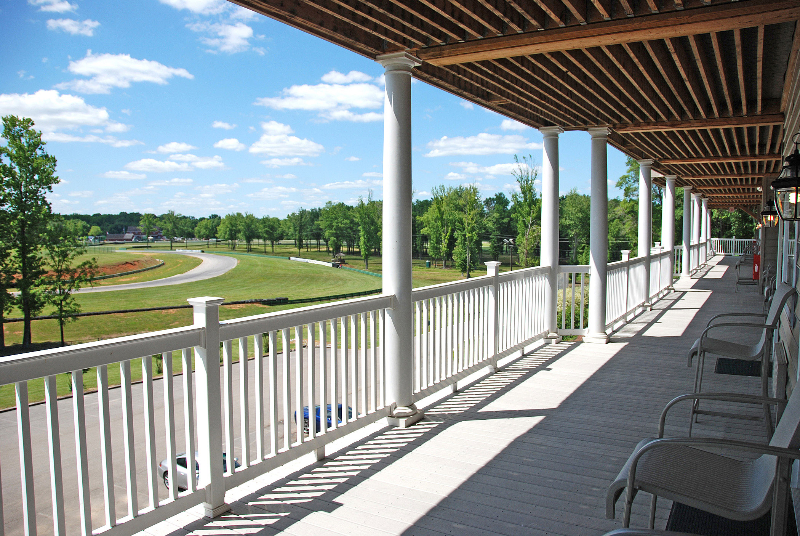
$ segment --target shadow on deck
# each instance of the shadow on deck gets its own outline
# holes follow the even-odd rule
[[[384,428],[319,461],[270,483],[254,482],[228,493],[232,512],[214,520],[203,520],[186,514],[148,530],[151,535],[176,534],[380,534],[436,535],[445,534],[600,534],[622,525],[619,520],[605,520],[605,490],[639,439],[656,434],[659,413],[668,400],[693,388],[694,368],[687,368],[686,351],[712,315],[731,310],[761,312],[762,302],[753,288],[734,293],[733,259],[715,257],[700,278],[678,281],[675,290],[614,334],[609,344],[565,343],[543,347],[506,365],[502,370],[428,406],[425,419],[408,430]],[[762,424],[706,418],[698,426],[702,435],[764,438]],[[707,361],[707,389],[759,393],[758,378],[713,375],[713,358]],[[688,407],[674,411],[668,423],[668,434],[684,432],[688,423]],[[636,501],[632,526],[646,526],[648,499],[643,495]],[[660,501],[656,527],[663,527],[669,512],[669,501]]]

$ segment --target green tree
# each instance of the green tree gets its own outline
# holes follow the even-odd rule
[[[214,216],[212,217],[206,218],[199,220],[195,227],[194,234],[198,238],[207,240],[207,248],[209,240],[217,236],[217,231],[221,221],[219,217]]]
[[[43,286],[47,289],[48,302],[55,307],[55,314],[58,318],[62,346],[65,346],[64,326],[67,321],[74,321],[81,309],[73,294],[85,284],[90,283],[96,272],[97,264],[95,259],[86,260],[74,266],[76,259],[87,251],[80,241],[80,227],[71,221],[65,221],[60,218],[56,218],[47,226],[47,241],[45,246],[46,258],[49,271],[42,279]]]
[[[172,249],[174,237],[180,232],[180,215],[176,214],[174,210],[170,210],[159,218],[158,222],[163,234],[169,238],[171,251]]]
[[[250,252],[252,248],[252,242],[260,235],[260,222],[252,213],[245,213],[240,219],[241,225],[239,229],[239,237],[245,242],[247,251]]]
[[[577,189],[573,189],[560,199],[559,222],[559,229],[561,237],[570,243],[570,264],[588,264],[589,260],[590,214],[590,196],[579,193]]]
[[[538,176],[538,171],[531,156],[523,156],[522,161],[515,155],[514,160],[517,165],[511,173],[516,179],[519,192],[512,193],[512,212],[517,234],[515,244],[523,266],[532,266],[534,261],[533,253],[540,239],[541,201],[535,189],[535,182]]]
[[[494,196],[487,198],[483,201],[486,213],[485,221],[486,231],[489,236],[489,242],[490,254],[493,260],[498,260],[499,257],[503,250],[503,238],[507,238],[515,235],[512,225],[512,218],[510,208],[510,201],[504,193],[500,192]]]
[[[235,250],[236,246],[236,242],[240,233],[241,221],[241,214],[237,213],[238,214],[229,214],[222,218],[217,230],[217,234],[218,238],[227,241],[231,249]]]
[[[355,209],[355,217],[359,230],[359,246],[362,258],[365,263],[365,270],[369,269],[368,261],[373,251],[380,247],[381,233],[381,214],[382,208],[380,203],[373,200],[371,190],[366,203],[360,196],[358,204]]]
[[[322,209],[320,215],[319,224],[323,232],[324,236],[334,255],[338,254],[355,224],[352,213],[353,209],[347,205],[341,202],[334,204],[329,200]]]
[[[452,187],[438,186],[432,189],[432,195],[431,204],[421,219],[423,227],[421,232],[429,238],[428,252],[433,258],[442,260],[442,267],[446,268],[446,260],[451,257],[455,241],[454,233],[458,217],[456,208],[457,200],[461,195],[460,190]]]
[[[282,236],[281,222],[279,218],[275,217],[263,216],[260,221],[260,235],[264,243],[264,249],[266,254],[266,243],[270,241],[271,247],[271,251],[274,253],[275,242],[279,241]]]
[[[12,255],[12,247],[10,236],[6,231],[9,227],[9,215],[5,206],[0,206],[0,349],[5,347],[3,323],[4,315],[10,312],[15,299],[9,290],[15,286],[15,264]]]
[[[459,217],[456,226],[456,242],[453,252],[453,259],[457,268],[469,278],[471,270],[479,265],[481,242],[480,236],[483,231],[485,217],[484,206],[481,201],[477,186],[472,185],[457,189],[459,194],[456,206],[456,211]]]
[[[152,232],[155,228],[157,223],[157,219],[155,215],[147,213],[143,214],[139,221],[139,226],[143,233],[148,246],[150,248],[149,238]]]
[[[308,231],[307,220],[307,211],[302,208],[296,212],[288,215],[287,220],[288,228],[295,243],[298,250],[298,255],[302,254],[302,248]]]
[[[101,236],[104,234],[99,226],[95,225],[92,225],[88,233],[90,235],[88,236],[93,236],[98,237],[96,236]]]
[[[2,234],[7,238],[12,252],[12,267],[19,276],[16,285],[19,293],[16,301],[23,314],[23,348],[29,348],[31,343],[31,319],[46,305],[46,297],[41,291],[39,284],[44,272],[41,251],[48,223],[51,218],[51,207],[46,196],[60,180],[55,175],[56,159],[45,151],[40,132],[34,129],[34,123],[31,119],[5,115],[2,120],[5,146],[0,146],[0,179],[2,183],[0,194],[7,227]]]

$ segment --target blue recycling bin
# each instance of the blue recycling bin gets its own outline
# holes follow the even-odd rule
[[[315,408],[315,432],[321,432],[321,406],[317,405]],[[303,426],[304,432],[309,433],[309,407],[304,405],[303,412]],[[332,427],[332,405],[328,404],[326,407],[326,414],[327,428]],[[343,405],[338,403],[337,410],[337,424],[341,424],[343,416]],[[352,419],[352,407],[347,407],[347,416],[348,420]],[[297,414],[295,411],[295,421],[297,421]]]

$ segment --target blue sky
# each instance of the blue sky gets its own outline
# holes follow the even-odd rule
[[[175,212],[200,217],[215,213],[245,212],[282,217],[300,208],[322,206],[327,200],[354,203],[371,190],[375,198],[382,197],[383,69],[375,62],[222,0],[138,0],[134,2],[76,0],[0,0],[4,31],[0,68],[0,114],[32,116],[48,142],[47,151],[58,159],[59,183],[49,200],[58,213]],[[536,163],[541,162],[541,136],[539,132],[415,80],[412,91],[413,181],[417,198],[426,198],[435,185],[477,184],[483,196],[511,192],[513,155],[531,154]],[[590,136],[583,131],[561,135],[561,193],[573,188],[589,194]],[[609,196],[621,195],[612,186],[625,169],[624,155],[609,146]]]

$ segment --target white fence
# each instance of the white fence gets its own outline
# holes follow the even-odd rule
[[[756,246],[756,241],[752,239],[738,239],[734,238],[730,239],[716,238],[711,238],[711,249],[717,254],[739,256],[747,252],[753,253]]]
[[[386,310],[393,307],[394,296],[375,296],[219,322],[219,301],[194,299],[194,326],[0,358],[0,383],[15,385],[18,439],[6,438],[0,456],[3,478],[0,488],[0,534],[49,532],[51,522],[55,533],[130,535],[200,503],[221,504],[225,491],[310,452],[320,454],[326,444],[388,415],[385,385],[384,325]],[[417,401],[546,336],[544,301],[550,273],[548,268],[532,268],[414,290],[413,399]],[[646,296],[641,258],[609,265],[606,317],[611,327],[663,292],[672,280],[667,252],[651,257],[650,296]],[[587,333],[589,279],[587,266],[558,267],[559,331],[563,334]],[[161,483],[160,461],[165,459],[167,475],[177,475],[176,453],[180,451],[186,452],[186,490],[178,490],[176,477],[168,490]],[[56,384],[67,375],[72,389],[70,401],[57,402]],[[84,370],[96,368],[97,392],[91,393],[84,387]],[[44,389],[45,405],[30,405],[28,387]],[[118,369],[120,388],[112,390],[108,372]],[[2,505],[22,505],[4,512]]]

